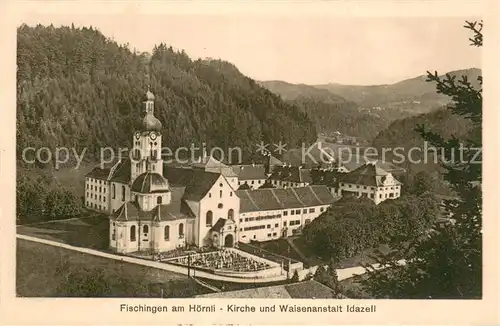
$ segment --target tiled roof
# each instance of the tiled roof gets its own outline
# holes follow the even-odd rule
[[[283,209],[284,208],[299,208],[303,207],[303,202],[297,197],[296,192],[293,191],[293,188],[289,188],[285,189],[279,188],[281,189],[274,189],[270,190],[271,194],[278,200]],[[265,205],[262,206],[265,207]]]
[[[270,286],[243,290],[238,291],[220,292],[195,296],[201,298],[269,298],[297,298],[310,299],[314,298],[321,299],[329,299],[336,298],[334,291],[328,287],[314,280],[310,280],[291,284]]]
[[[99,166],[97,166],[84,176],[91,178],[102,180],[107,180],[108,176],[109,176],[110,170],[109,168],[104,168],[104,169]]]
[[[233,171],[238,177],[240,181],[251,180],[258,180],[267,179],[265,166],[262,164],[246,164],[244,165],[235,165],[231,166]]]
[[[240,213],[259,211],[284,209],[291,208],[299,208],[332,204],[338,199],[333,196],[326,186],[318,185],[312,186],[298,188],[276,189],[264,189],[242,190],[235,191],[240,199]]]
[[[376,163],[367,163],[350,172],[343,175],[339,178],[339,181],[342,182],[361,185],[372,186],[379,186],[383,184],[385,177],[390,174],[383,169],[379,167],[377,167]],[[396,183],[400,183],[396,179]]]
[[[140,209],[139,205],[135,202],[128,202],[123,204],[116,212],[112,214],[111,219],[119,221],[135,221],[139,220],[144,221],[171,221],[179,219],[194,218],[194,216],[191,211],[181,199],[184,192],[184,188],[172,188],[171,203],[167,204],[157,205],[153,210],[145,212]]]
[[[113,172],[111,177],[111,181],[127,184],[130,182],[131,174],[131,162],[129,158],[126,158],[121,160],[115,168],[114,172]]]
[[[202,199],[208,192],[219,178],[220,174],[216,173],[208,172],[202,170],[187,168],[177,168],[166,166],[164,168],[163,174],[170,184],[177,187],[181,186],[185,187],[185,191],[183,199],[198,201]]]
[[[129,183],[130,179],[131,169],[131,163],[129,158],[124,158],[121,160],[116,160],[110,163],[105,164],[96,166],[93,170],[89,172],[86,176],[87,177],[103,180],[109,180],[125,184]]]
[[[383,160],[378,160],[362,155],[357,155],[353,154],[353,155],[343,157],[341,162],[344,167],[349,171],[353,171],[358,168],[368,163],[375,163],[376,166],[390,173],[400,173],[405,172],[405,169],[389,162],[381,161]]]
[[[217,222],[215,224],[211,229],[213,231],[219,232],[224,226],[225,225],[227,220],[223,218],[219,218]]]
[[[169,185],[167,180],[163,176],[158,173],[150,172],[145,172],[138,176],[134,181],[131,187],[131,191],[141,193],[164,192],[169,191]]]
[[[285,167],[281,166],[277,167],[273,171],[272,175],[270,177],[271,180],[277,180],[286,182],[305,183],[312,183],[311,173],[311,169],[304,169],[297,166]]]

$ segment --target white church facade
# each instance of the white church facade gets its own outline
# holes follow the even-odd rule
[[[189,245],[198,246],[233,247],[239,242],[270,240],[293,234],[296,230],[318,216],[338,199],[324,186],[309,186],[281,189],[258,189],[238,190],[240,183],[234,169],[210,157],[186,167],[175,167],[164,164],[161,155],[162,142],[161,123],[154,115],[154,95],[148,90],[145,103],[145,114],[141,129],[132,135],[133,151],[130,157],[120,159],[108,166],[97,166],[85,176],[85,207],[108,214],[110,223],[109,244],[112,250],[121,253],[140,251],[164,252]]]

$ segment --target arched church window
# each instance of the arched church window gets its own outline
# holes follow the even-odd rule
[[[182,223],[180,223],[178,229],[179,227],[179,237],[182,237],[180,238],[184,237],[184,224]]]
[[[163,197],[159,196],[157,198],[157,203],[158,205],[162,204],[162,198]]]
[[[143,228],[143,233],[147,234],[149,232],[149,228],[148,225],[144,225]]]
[[[167,225],[166,227],[165,225],[164,232],[164,240],[167,241],[169,240],[170,228],[171,227]]]
[[[130,241],[132,242],[136,241],[136,226],[134,225],[133,224],[130,228]]]
[[[125,191],[125,187],[126,186],[122,185],[122,196],[121,200],[124,201],[125,201],[125,193],[126,189]]]
[[[116,189],[115,184],[112,184],[112,198],[115,199],[116,197]]]
[[[206,226],[212,226],[213,220],[213,213],[212,211],[208,211],[206,214]]]
[[[234,218],[234,211],[233,209],[229,209],[228,212],[228,219],[233,220]]]

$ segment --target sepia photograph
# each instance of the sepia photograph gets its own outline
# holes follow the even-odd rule
[[[195,17],[174,17],[138,20],[133,34],[118,31],[112,23],[67,24],[56,21],[19,25],[17,32],[17,184],[16,188],[17,246],[16,295],[48,297],[124,297],[311,298],[481,298],[481,132],[482,110],[480,53],[482,44],[482,20],[475,18],[353,19],[334,22],[321,19],[292,34],[289,28],[264,32],[265,19],[244,19],[235,24],[224,17],[195,18],[209,25],[204,33],[189,33]],[[296,46],[309,46],[310,56],[293,56]],[[390,43],[406,41],[409,46],[395,52]],[[355,36],[336,27],[357,26]],[[357,37],[352,43],[335,42],[340,38]],[[391,67],[391,57],[399,57],[398,67]],[[293,27],[294,21],[282,19],[282,25]],[[356,71],[338,67],[358,65]]]
[[[208,299],[316,299],[306,307],[296,300],[259,309],[261,313],[378,313],[377,299],[404,300],[468,300],[480,302],[484,298],[483,253],[483,37],[490,25],[481,15],[375,16],[292,15],[227,13],[129,13],[127,21],[114,14],[86,12],[70,14],[44,11],[27,14],[16,21],[15,52],[15,216],[4,218],[16,226],[12,269],[16,298],[79,298],[116,299],[117,312],[156,313],[166,309],[197,313],[259,312],[250,301],[229,301],[221,308]],[[168,307],[149,299],[206,299],[191,301],[184,307]]]

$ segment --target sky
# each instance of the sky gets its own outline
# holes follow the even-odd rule
[[[476,20],[472,17],[338,17],[326,15],[244,15],[236,13],[220,15],[219,14],[181,14],[136,15],[131,20],[112,14],[32,15],[20,21],[29,25],[44,24],[86,26],[96,27],[106,36],[112,38],[119,43],[128,43],[139,51],[151,51],[155,44],[162,42],[185,51],[193,59],[210,57],[223,59],[236,65],[242,73],[256,80],[281,80],[292,83],[316,84],[335,83],[358,85],[388,84],[425,74],[427,70],[443,73],[454,70],[482,66],[480,49],[469,46],[471,33],[463,27],[465,20]]]

